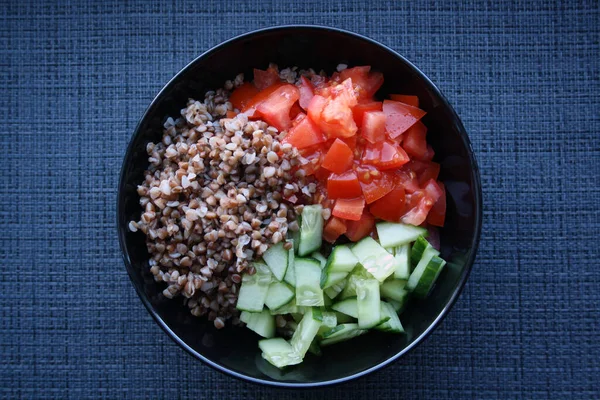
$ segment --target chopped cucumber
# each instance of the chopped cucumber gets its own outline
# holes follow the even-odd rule
[[[263,255],[263,258],[266,263],[270,269],[275,278],[279,281],[283,280],[286,273],[288,267],[288,263],[289,251],[284,248],[284,242],[280,242],[270,247]]]
[[[428,231],[424,228],[400,223],[380,222],[376,224],[376,227],[380,243],[384,247],[394,247],[415,241],[419,236],[426,235]]]
[[[300,240],[300,232],[301,231],[298,230],[294,231],[288,231],[290,238],[289,240],[292,241],[293,245],[293,252],[298,253],[299,246]],[[300,217],[298,221],[299,225],[301,223],[300,218],[302,217]]]
[[[242,284],[240,288],[236,308],[243,311],[258,312],[262,311],[272,277],[268,267],[264,264],[258,263],[254,263],[257,272],[254,275],[244,274],[242,280]]]
[[[295,322],[298,323],[301,321],[304,315],[305,314],[299,313],[294,313],[290,314]],[[296,325],[293,329],[295,332],[295,330],[297,327]]]
[[[401,302],[393,300],[388,299],[388,302],[393,308],[396,312],[397,313],[401,313],[403,310],[407,302],[408,298],[408,296],[406,296],[406,298],[402,301]]]
[[[300,306],[320,306],[324,305],[323,291],[320,287],[320,283],[321,269],[317,260],[306,258],[295,258],[296,284],[296,304]]]
[[[410,275],[411,271],[410,250],[410,244],[405,244],[395,248],[394,253],[394,258],[396,265],[394,276],[397,279],[408,279]]]
[[[284,278],[284,281],[291,285],[295,287],[296,283],[295,276],[295,269],[294,264],[295,260],[294,249],[293,247],[288,250],[288,264]],[[288,240],[288,242],[292,242],[292,246],[293,245],[298,241],[294,241]]]
[[[326,333],[327,335],[321,342],[321,346],[326,346],[348,340],[363,334],[367,332],[367,330],[360,329],[358,324],[354,323],[348,323],[346,324],[339,325],[330,332]]]
[[[316,338],[311,344],[308,349],[308,352],[317,356],[321,356],[322,354],[322,352],[317,340]]]
[[[322,209],[321,205],[304,206],[301,216],[301,223],[298,253],[299,256],[305,256],[317,250],[321,247],[323,226]]]
[[[274,317],[270,314],[268,310],[264,310],[259,313],[251,313],[250,317],[247,323],[247,327],[255,332],[260,335],[266,338],[270,338],[274,337],[275,333],[275,324]]]
[[[426,297],[429,293],[434,284],[438,277],[446,262],[438,256],[439,253],[433,256],[427,263],[424,267],[422,272],[411,292],[418,297],[422,298]],[[421,265],[420,261],[417,267]]]
[[[410,256],[411,264],[413,267],[417,265],[421,258],[426,248],[430,246],[429,242],[421,235],[415,242],[412,247]]]
[[[324,289],[328,288],[343,281],[347,276],[348,274],[344,272],[331,272],[327,273],[324,269],[321,274],[320,282],[320,286]]]
[[[335,299],[342,291],[347,284],[347,281],[348,280],[344,279],[337,283],[336,283],[329,287],[325,289],[324,290],[325,295],[331,299]],[[322,274],[321,279],[323,276]]]
[[[428,245],[424,251],[420,260],[414,270],[411,274],[407,283],[406,288],[413,292],[418,284],[420,287],[418,295],[426,296],[422,293],[425,287],[429,288],[433,285],[433,281],[437,275],[438,270],[444,265],[438,265],[441,263],[434,262],[429,270],[428,266],[433,257],[439,255],[438,251],[428,244]],[[429,272],[425,273],[427,269]]]
[[[405,287],[406,287],[406,281],[402,280],[394,279],[383,283],[380,288],[381,297],[391,300],[394,300],[400,302],[404,301],[404,300],[408,294],[408,292]]]
[[[252,313],[251,313],[247,311],[242,311],[240,314],[240,320],[245,323],[247,324],[250,321]]]
[[[310,256],[315,259],[319,261],[320,265],[321,268],[323,269],[327,262],[327,259],[319,252],[313,252]]]
[[[272,339],[259,340],[259,347],[262,352],[262,357],[270,363],[278,368],[282,368],[286,366],[298,364],[302,362],[302,357],[295,353],[291,345],[285,340],[281,338],[272,338]]]
[[[367,236],[356,244],[352,249],[352,251],[364,268],[367,271],[373,275],[379,282],[383,282],[387,277],[394,273],[395,262],[394,261],[394,256],[386,251],[383,247],[372,238]]]
[[[358,260],[349,248],[348,246],[340,245],[334,248],[323,270],[321,278],[321,287],[325,289],[332,286],[341,281],[351,272],[358,263]]]
[[[380,307],[380,297],[379,282],[374,279],[363,279],[356,282],[357,300],[357,304],[358,324],[361,329],[368,329],[380,324],[386,320],[381,314]]]
[[[294,290],[285,283],[283,282],[273,282],[269,287],[265,301],[265,305],[271,310],[277,309],[283,306],[292,300],[294,296]]]
[[[336,311],[336,315],[338,324],[352,323],[356,323],[357,322],[356,318],[354,318],[350,316],[340,312]]]
[[[293,351],[302,358],[304,357],[316,335],[322,323],[322,314],[318,308],[313,307],[305,313],[295,332],[290,341]]]
[[[388,317],[388,320],[377,326],[374,329],[393,333],[400,333],[404,332],[404,329],[393,306],[385,302],[381,302],[381,312],[383,316]]]
[[[305,307],[299,306],[297,306],[295,300],[292,299],[291,301],[279,308],[270,310],[271,315],[280,315],[298,313],[303,314],[305,311]]]
[[[322,324],[318,332],[318,335],[322,335],[323,333],[328,331],[336,327],[337,323],[337,317],[335,312],[326,311],[322,311]]]
[[[333,304],[331,308],[336,311],[352,317],[354,318],[358,318],[358,313],[357,298],[349,298],[341,301],[337,303]]]

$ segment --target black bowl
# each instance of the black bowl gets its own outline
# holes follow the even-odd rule
[[[334,384],[365,375],[396,360],[418,344],[437,326],[456,300],[467,279],[474,260],[480,235],[482,202],[479,173],[470,143],[462,123],[446,99],[429,79],[410,62],[389,48],[360,35],[336,29],[312,26],[285,26],[256,31],[237,37],[219,45],[198,57],[176,75],[158,94],[139,122],[127,150],[121,172],[118,196],[118,234],[127,270],[138,294],[151,315],[170,337],[196,358],[225,373],[254,382],[277,386],[304,387]],[[262,360],[257,344],[257,335],[244,328],[228,328],[218,331],[204,319],[193,317],[179,300],[166,300],[161,294],[164,285],[155,283],[149,271],[148,258],[143,234],[128,232],[128,222],[139,218],[141,210],[136,189],[148,164],[145,148],[148,142],[161,140],[163,122],[169,116],[176,116],[189,98],[202,99],[205,91],[218,88],[241,71],[251,78],[253,68],[266,68],[271,61],[282,67],[292,66],[319,69],[332,73],[340,62],[351,66],[368,65],[384,73],[385,83],[377,95],[382,98],[391,93],[418,94],[423,109],[427,111],[424,121],[429,128],[428,140],[435,150],[437,162],[442,164],[440,176],[447,189],[447,220],[441,234],[442,255],[449,262],[427,300],[412,302],[401,318],[406,330],[406,335],[388,335],[376,332],[325,349],[321,358],[309,354],[301,365],[281,371]]]

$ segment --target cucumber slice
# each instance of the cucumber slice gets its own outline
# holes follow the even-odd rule
[[[326,311],[322,311],[322,324],[318,332],[318,336],[322,336],[323,333],[328,331],[336,327],[337,325],[337,317],[335,313],[335,312]]]
[[[314,252],[309,256],[319,261],[320,265],[321,268],[323,269],[327,262],[327,259],[319,252]]]
[[[300,306],[324,306],[324,301],[323,292],[320,286],[321,269],[317,260],[306,258],[295,258],[296,282],[296,304]]]
[[[424,228],[400,223],[382,222],[378,222],[376,226],[380,244],[384,247],[394,247],[415,241],[419,236],[426,235],[428,231]]]
[[[295,287],[296,283],[295,274],[294,262],[295,262],[294,248],[293,247],[288,250],[288,264],[284,278],[284,281],[291,285],[291,286]],[[289,241],[287,242],[292,242],[292,246],[298,241],[287,240]]]
[[[358,318],[358,311],[357,298],[355,297],[353,298],[349,298],[341,301],[332,305],[331,308],[335,311],[339,312],[354,318]]]
[[[356,281],[358,323],[361,329],[366,329],[371,328],[380,324],[386,320],[381,314],[379,282],[374,279],[365,279]]]
[[[324,289],[324,294],[328,297],[333,300],[334,299],[340,294],[347,284],[347,281],[348,280],[344,279],[339,282],[334,284],[328,288]],[[321,278],[323,278],[323,275],[321,275]]]
[[[270,269],[275,278],[279,281],[283,280],[287,270],[288,266],[288,261],[289,251],[284,248],[284,242],[279,242],[268,249],[263,255],[263,259],[266,263]]]
[[[255,332],[260,335],[266,338],[271,338],[275,336],[275,321],[274,316],[271,315],[268,310],[264,310],[259,313],[251,313],[250,319],[247,323],[247,327]]]
[[[407,296],[404,301],[401,302],[393,300],[388,299],[388,302],[393,308],[396,312],[398,314],[402,312],[407,302],[408,298],[408,296]]]
[[[337,319],[338,324],[352,323],[356,323],[357,322],[356,318],[354,318],[341,312],[335,311]]]
[[[290,341],[293,351],[302,358],[304,357],[316,335],[322,323],[322,314],[318,308],[313,307],[307,311],[299,324]]]
[[[341,282],[346,278],[348,274],[344,272],[331,272],[327,273],[324,269],[321,274],[320,280],[320,284],[321,288],[325,289],[330,287]]]
[[[349,248],[348,246],[342,245],[335,247],[328,259],[321,276],[321,287],[325,289],[332,286],[341,281],[353,270],[358,263],[358,260]]]
[[[321,348],[320,347],[317,341],[317,339],[315,339],[311,344],[308,349],[308,352],[317,356],[321,356],[322,354]]]
[[[305,311],[305,307],[297,306],[295,300],[292,299],[291,301],[279,308],[270,310],[271,315],[281,315],[297,313],[303,314]]]
[[[326,346],[348,340],[361,335],[367,332],[368,330],[360,329],[358,324],[354,323],[349,323],[345,324],[339,325],[337,327],[330,331],[326,333],[327,336],[320,342],[321,346]]]
[[[293,252],[298,253],[299,246],[300,240],[300,232],[301,231],[297,230],[295,231],[287,231],[292,233],[289,234],[291,242],[293,243]],[[301,215],[297,223],[301,224]]]
[[[245,323],[247,324],[250,320],[252,315],[253,314],[247,311],[242,311],[240,314],[240,320]]]
[[[282,368],[286,366],[298,364],[302,362],[302,357],[295,353],[291,345],[287,341],[282,338],[274,338],[268,339],[260,340],[258,344],[260,349],[262,352],[262,357],[277,368]]]
[[[394,273],[395,262],[394,261],[394,256],[386,251],[382,246],[369,236],[367,236],[356,244],[352,249],[353,254],[355,255],[366,271],[372,274],[379,282],[383,282],[387,277]]]
[[[242,278],[242,284],[240,288],[236,308],[243,311],[256,312],[262,311],[266,298],[267,294],[272,278],[269,268],[264,264],[255,262],[253,265],[256,269],[256,273],[254,275],[244,274]]]
[[[420,236],[415,242],[412,247],[411,252],[410,258],[412,266],[416,266],[422,257],[423,253],[427,247],[431,247],[429,243],[423,236]]]
[[[281,282],[273,282],[269,287],[265,301],[265,305],[270,309],[268,310],[274,310],[284,306],[292,300],[294,296],[294,290],[289,286],[285,283]]]
[[[404,301],[408,294],[408,290],[406,290],[406,280],[401,280],[395,279],[382,283],[380,289],[381,297],[385,298],[389,300],[394,300],[400,302]]]
[[[394,258],[396,265],[394,276],[397,279],[403,279],[407,280],[409,278],[411,271],[411,267],[410,254],[411,256],[410,248],[410,244],[406,244],[399,246],[394,249]]]
[[[438,277],[446,262],[438,256],[439,252],[431,247],[432,252],[428,249],[424,252],[423,257],[415,269],[408,282],[407,286],[411,285],[411,279],[413,279],[411,289],[412,289],[412,293],[418,297],[423,298],[428,295]],[[429,254],[433,254],[433,256],[427,260],[426,255],[429,256]]]
[[[374,328],[377,330],[394,333],[401,333],[405,331],[400,321],[396,312],[393,307],[389,304],[385,302],[381,302],[381,312],[383,316],[388,317],[388,320],[377,326]]]
[[[305,256],[317,250],[321,247],[322,240],[323,220],[321,212],[322,212],[322,205],[310,205],[303,208],[301,219],[300,235],[298,251],[298,256]]]

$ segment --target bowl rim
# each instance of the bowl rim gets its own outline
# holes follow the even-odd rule
[[[307,24],[285,24],[258,29],[235,36],[216,45],[196,57],[172,77],[154,97],[135,127],[122,161],[117,192],[116,222],[121,253],[130,279],[139,298],[156,323],[165,331],[170,338],[192,356],[216,370],[236,378],[252,383],[285,388],[311,388],[329,386],[351,381],[388,366],[415,348],[437,328],[456,302],[464,287],[474,264],[481,236],[483,208],[481,183],[479,169],[471,143],[463,124],[453,107],[435,84],[413,63],[390,47],[361,34],[338,28],[328,26]],[[136,138],[139,134],[142,123],[148,118],[149,113],[165,92],[169,90],[181,76],[204,58],[231,44],[260,34],[297,29],[333,32],[364,41],[381,48],[403,61],[422,79],[428,84],[456,120],[459,132],[467,151],[472,168],[471,173],[474,184],[475,210],[475,233],[471,246],[471,251],[457,285],[448,301],[433,322],[414,340],[406,347],[391,357],[362,371],[336,379],[305,383],[272,381],[253,377],[234,371],[208,359],[185,343],[162,319],[154,309],[147,296],[134,283],[133,269],[125,239],[127,228],[120,225],[120,218],[123,208],[124,172]]]

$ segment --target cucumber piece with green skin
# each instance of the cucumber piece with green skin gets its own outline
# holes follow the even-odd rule
[[[339,296],[339,299],[342,300],[351,297],[356,297],[356,281],[360,279],[373,279],[374,277],[369,272],[365,270],[363,266],[359,264],[355,269],[351,272],[346,280],[346,285]]]
[[[263,308],[272,278],[272,275],[268,267],[264,264],[258,262],[252,263],[256,269],[256,273],[254,275],[244,274],[242,278],[242,284],[240,288],[236,308],[242,311],[257,312],[261,312]]]
[[[434,263],[428,270],[428,266],[433,257],[438,256],[439,252],[431,246],[429,244],[424,251],[420,260],[408,279],[406,287],[408,291],[414,292],[421,281],[419,292],[414,294],[422,295],[423,289],[426,285],[428,288],[432,286],[434,278],[437,277],[437,269],[440,268],[439,263]]]
[[[364,279],[356,281],[357,300],[358,322],[360,329],[368,329],[378,325],[385,321],[385,317],[381,315],[379,282],[375,279]]]
[[[321,212],[322,212],[322,205],[311,205],[309,206],[304,206],[301,216],[300,234],[298,251],[298,255],[302,257],[307,255],[317,250],[321,247],[322,242],[323,220]]]
[[[327,336],[319,343],[323,347],[333,344],[345,341],[361,335],[366,333],[369,331],[362,329],[360,329],[358,324],[354,323],[348,323],[339,325],[331,331],[326,333]]]
[[[284,248],[284,242],[280,242],[268,248],[263,255],[263,259],[270,269],[273,275],[278,281],[282,281],[286,273],[288,267],[288,263],[289,251]]]
[[[296,283],[296,304],[299,306],[324,306],[324,296],[320,284],[321,269],[317,260],[306,258],[296,258],[295,261]]]
[[[367,236],[354,245],[351,250],[365,270],[374,276],[379,282],[383,282],[387,277],[394,273],[395,264],[393,255],[388,252],[378,243],[371,237]]]
[[[347,281],[348,280],[344,279],[339,282],[334,284],[328,288],[324,289],[324,294],[328,297],[333,300],[334,299],[340,294],[347,284]]]
[[[322,269],[323,269],[327,262],[327,259],[319,252],[314,252],[309,256],[319,261],[321,268]]]
[[[294,287],[295,287],[296,283],[295,274],[295,269],[294,264],[295,260],[294,247],[293,249],[294,244],[298,241],[287,240],[292,243],[292,247],[288,251],[288,264],[284,278],[284,281]]]
[[[296,305],[295,299],[292,299],[291,301],[281,307],[276,309],[270,310],[271,315],[281,315],[298,313],[303,315],[305,311],[305,307],[299,306]]]
[[[251,313],[250,319],[247,323],[247,327],[255,332],[260,335],[266,338],[270,338],[274,337],[275,333],[275,323],[274,316],[271,315],[268,310],[264,310],[259,313]]]
[[[358,260],[347,245],[338,245],[333,249],[331,254],[327,260],[325,267],[323,269],[321,277],[321,287],[325,289],[334,285],[340,282],[355,268],[358,263]]]
[[[396,265],[394,276],[397,279],[408,279],[410,275],[411,271],[411,262],[410,257],[411,253],[410,251],[411,247],[410,244],[406,244],[399,246],[394,249],[394,258]]]
[[[304,316],[299,324],[290,341],[292,348],[296,354],[303,358],[308,350],[312,342],[316,336],[322,323],[322,315],[320,310],[315,307],[311,307],[304,315]]]
[[[302,357],[295,353],[291,345],[287,341],[282,338],[274,338],[268,339],[260,340],[258,344],[260,349],[262,352],[262,357],[277,368],[282,368],[286,366],[298,364],[302,362]]]
[[[299,323],[302,319],[304,315],[305,314],[297,313],[293,313],[289,315],[291,315],[294,321],[294,322]],[[292,328],[294,331],[297,327],[297,326]],[[289,322],[288,323],[289,325]]]
[[[283,282],[273,282],[269,287],[265,301],[265,304],[269,310],[275,310],[285,305],[291,301],[294,297],[294,290],[290,286]]]
[[[322,354],[322,352],[317,340],[316,338],[311,344],[308,349],[308,352],[312,354],[317,356],[321,356]]]
[[[436,249],[436,254],[426,263],[421,274],[411,292],[417,297],[424,298],[428,295],[439,275],[446,263],[446,261],[439,257],[439,253]],[[421,265],[421,261],[417,266],[417,269]]]
[[[388,317],[388,320],[379,325],[374,328],[377,330],[393,333],[403,333],[404,329],[393,306],[385,302],[381,302],[381,312],[383,316]]]
[[[357,322],[356,318],[354,318],[341,312],[335,311],[337,319],[338,324],[352,323],[356,323]]]
[[[322,324],[318,332],[318,336],[322,335],[323,333],[332,329],[338,324],[337,319],[335,312],[327,311],[322,311]]]
[[[394,300],[400,302],[404,301],[408,294],[408,290],[406,290],[406,280],[393,279],[393,280],[386,281],[381,285],[380,290],[381,297],[385,298],[389,300]]]
[[[298,254],[300,239],[300,232],[301,231],[298,230],[294,231],[287,231],[292,233],[288,234],[290,235],[290,239],[288,240],[292,241],[293,245],[293,251]],[[298,224],[301,224],[301,217],[299,217],[298,220]]]
[[[410,259],[412,267],[415,267],[419,262],[426,248],[430,247],[429,242],[423,236],[419,236],[421,237],[417,238],[411,249]]]
[[[331,308],[335,311],[339,312],[354,318],[358,318],[358,308],[357,297],[348,298],[341,301],[332,305]]]
[[[384,247],[395,247],[404,244],[410,243],[416,240],[420,236],[427,235],[427,230],[420,227],[401,223],[379,222],[376,226],[380,244]]]
[[[388,302],[393,308],[396,312],[398,314],[402,312],[407,302],[408,298],[408,296],[401,302],[393,300],[388,299]]]
[[[253,314],[247,311],[242,311],[240,314],[240,320],[245,323],[247,324],[250,320],[252,315]]]

